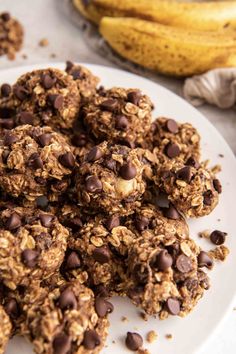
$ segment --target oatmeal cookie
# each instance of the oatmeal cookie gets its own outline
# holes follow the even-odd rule
[[[55,130],[71,129],[80,107],[80,95],[76,84],[71,76],[60,70],[51,68],[47,69],[37,70],[22,75],[13,86],[7,98],[1,99],[0,104],[1,109],[11,109],[14,114],[10,117],[13,121],[13,125],[16,126],[26,124],[37,126],[42,126],[46,125],[51,127]]]
[[[141,146],[150,150],[155,154],[160,164],[169,160],[181,160],[185,162],[189,161],[189,165],[193,161],[198,161],[200,157],[200,137],[196,129],[189,123],[179,123],[172,119],[161,117],[155,120],[152,124],[151,128],[147,136],[143,141]]]
[[[162,165],[158,170],[154,178],[156,185],[167,194],[169,199],[179,211],[188,217],[199,217],[210,214],[214,209],[218,203],[219,197],[219,193],[221,193],[221,186],[219,180],[215,177],[211,171],[207,169],[202,165],[197,166],[198,168],[191,166],[187,166],[180,162],[171,161]]]
[[[13,197],[24,196],[30,200],[35,200],[38,196],[45,195],[50,191],[52,194],[61,193],[63,188],[66,189],[68,184],[68,178],[71,174],[75,164],[75,160],[70,148],[61,134],[52,131],[51,127],[33,127],[29,125],[23,125],[6,132],[0,139],[0,183],[2,188]]]
[[[55,216],[45,212],[18,207],[1,211],[0,218],[0,271],[3,282],[9,288],[14,290],[19,285],[27,286],[32,280],[41,279],[48,277],[58,270],[64,258],[67,245],[67,240],[69,233],[67,229],[61,225]]]
[[[76,186],[78,202],[81,206],[96,210],[104,210],[109,213],[121,212],[126,213],[132,212],[136,206],[140,204],[140,199],[145,190],[146,184],[143,177],[144,164],[142,161],[142,149],[131,149],[125,146],[118,145],[110,146],[106,141],[95,147],[85,156],[84,162],[80,165],[76,179]]]
[[[65,354],[69,352],[76,354],[95,354],[100,352],[104,344],[107,335],[107,331],[109,323],[107,319],[107,314],[113,311],[113,305],[103,298],[95,298],[92,290],[82,285],[77,281],[73,281],[55,288],[48,293],[44,288],[31,286],[29,293],[25,297],[24,311],[26,312],[26,320],[25,325],[29,331],[29,338],[33,343],[36,354],[57,354],[55,353]]]
[[[98,84],[100,80],[98,77],[94,76],[90,70],[83,66],[67,61],[66,64],[66,72],[73,77],[73,79],[77,85],[81,98],[82,102],[86,102],[92,96],[96,93],[96,89]]]
[[[211,258],[196,245],[194,241],[189,238],[185,239],[176,237],[166,238],[162,235],[154,235],[151,233],[147,233],[137,239],[130,250],[128,261],[128,270],[127,275],[129,280],[129,284],[127,284],[128,294],[134,304],[144,310],[147,314],[151,315],[158,314],[161,319],[165,319],[169,314],[174,315],[185,316],[191,311],[203,294],[205,289],[209,289],[209,283],[207,275],[200,269],[205,266],[211,268],[213,263]]]
[[[0,338],[0,354],[3,354],[4,352],[11,335],[11,331],[12,327],[10,319],[3,307],[3,306],[0,305],[0,321],[1,325]]]
[[[87,125],[95,137],[101,141],[106,140],[116,143],[122,143],[132,147],[137,143],[141,143],[144,137],[150,128],[151,124],[151,116],[152,104],[150,100],[146,95],[142,94],[140,90],[135,89],[113,88],[109,90],[96,95],[90,100],[88,104],[83,107],[84,121]]]
[[[4,12],[0,14],[0,31],[1,35],[0,48],[0,56],[5,55],[11,60],[15,59],[15,52],[19,51],[21,49],[23,41],[23,28],[19,21],[11,16],[8,12]]]

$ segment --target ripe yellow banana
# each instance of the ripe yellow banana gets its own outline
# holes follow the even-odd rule
[[[93,18],[87,10],[87,5],[85,4],[87,4],[85,0],[73,0],[73,3],[75,7],[84,17],[92,22],[94,22]]]
[[[103,17],[100,23],[100,32],[111,47],[123,57],[128,59],[147,68],[166,74],[182,77],[202,73],[208,70],[219,67],[227,67],[236,66],[236,35],[227,33],[224,35],[214,32],[204,32],[189,30],[167,26],[147,21],[131,18],[121,18]]]
[[[213,31],[223,29],[236,29],[236,1],[201,2],[182,2],[166,0],[86,0],[87,5],[83,5],[83,11],[86,11],[87,15],[93,22],[98,24],[103,16],[115,17],[133,17],[172,26],[205,31]],[[83,0],[75,0],[73,1],[83,3]]]

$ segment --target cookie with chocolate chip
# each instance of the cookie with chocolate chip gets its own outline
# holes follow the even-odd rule
[[[188,217],[199,217],[210,214],[218,204],[220,190],[218,186],[220,183],[211,170],[210,172],[203,164],[197,166],[187,165],[180,162],[169,161],[163,164],[158,170],[154,178],[154,181],[159,188],[167,194],[170,202],[182,213]],[[217,183],[213,181],[218,181]]]
[[[168,238],[161,234],[154,235],[147,232],[135,240],[129,255],[127,276],[129,283],[127,287],[127,293],[134,304],[150,315],[158,314],[161,319],[164,319],[171,315],[185,316],[194,308],[200,298],[203,296],[204,290],[209,288],[209,281],[207,276],[202,269],[202,267],[212,267],[212,260],[207,254],[201,250],[191,238],[172,237]],[[207,257],[207,263],[202,263],[202,251]]]
[[[68,74],[71,75],[74,81],[77,85],[81,98],[81,100],[83,103],[87,101],[91,98],[91,96],[95,95],[97,86],[100,80],[97,76],[93,75],[93,74],[90,70],[85,67],[81,65],[75,64],[67,60],[66,65],[66,69],[65,69]]]
[[[0,106],[4,114],[4,109],[7,110],[8,114],[13,122],[14,127],[21,125],[28,124],[35,126],[42,126],[46,125],[51,127],[55,130],[66,130],[71,129],[80,107],[80,95],[76,84],[71,76],[60,70],[49,68],[26,73],[20,77],[12,87],[7,99],[4,96],[0,101]],[[4,129],[8,122],[4,119],[4,115],[0,113],[0,118],[2,118],[1,125]],[[8,111],[12,109],[12,113]]]
[[[2,188],[13,197],[23,196],[29,200],[35,200],[36,198],[50,194],[58,195],[66,189],[69,182],[69,178],[75,165],[75,160],[70,147],[62,135],[53,131],[50,127],[34,127],[30,125],[24,125],[5,132],[0,140],[0,183]],[[61,184],[65,186],[62,188]]]
[[[81,353],[95,354],[100,352],[104,344],[107,335],[107,331],[109,324],[107,316],[113,309],[112,304],[103,298],[96,299],[92,291],[88,288],[80,284],[79,281],[73,281],[60,285],[49,292],[40,286],[36,287],[32,286],[24,297],[26,316],[25,327],[28,328],[29,333],[28,337],[33,343],[35,353],[41,354],[54,353],[54,354]]]
[[[8,342],[11,336],[11,333],[12,327],[10,319],[3,307],[3,306],[0,305],[0,321],[1,325],[0,338],[0,352],[3,353],[4,353]]]
[[[200,137],[196,129],[189,123],[179,123],[172,119],[165,118],[163,117],[159,117],[153,122],[150,130],[146,138],[143,140],[142,147],[150,149],[156,156],[160,164],[161,163],[171,160],[182,160],[195,167],[196,164],[199,165],[198,163],[200,156]]]
[[[132,147],[136,144],[141,143],[144,137],[150,128],[151,124],[151,118],[152,104],[149,98],[140,91],[141,90],[135,89],[113,88],[96,95],[90,100],[88,104],[83,107],[84,121],[94,136],[101,141],[106,140],[116,143],[122,143]]]
[[[15,59],[15,53],[21,49],[23,41],[23,28],[20,22],[16,19],[12,17],[10,13],[6,12],[2,12],[1,14],[0,12],[0,31],[1,35],[0,48],[0,56],[5,55],[7,55],[8,59],[13,60]]]
[[[0,271],[3,282],[10,289],[15,290],[18,285],[22,285],[26,286],[33,280],[42,279],[48,277],[58,270],[64,258],[67,245],[67,239],[69,234],[67,229],[60,224],[57,218],[53,215],[45,212],[18,207],[14,207],[1,211],[0,218]]]
[[[146,183],[143,177],[144,163],[142,160],[143,154],[143,149],[131,149],[125,146],[119,145],[109,145],[106,141],[94,147],[90,151],[85,157],[78,170],[76,181],[77,196],[79,205],[85,207],[89,207],[90,211],[102,210],[111,213],[120,212],[124,214],[132,213],[135,207],[140,204],[140,199],[145,190]]]

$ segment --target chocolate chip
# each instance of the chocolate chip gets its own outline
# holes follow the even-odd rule
[[[103,165],[110,170],[116,173],[117,169],[117,162],[111,158],[110,159],[106,159],[103,161]]]
[[[138,106],[141,98],[142,96],[141,92],[139,91],[132,91],[128,93],[127,98],[128,102],[134,103],[133,104]]]
[[[83,79],[82,78],[84,77],[82,71],[81,73],[81,69],[79,68],[74,68],[70,73],[71,76],[72,74],[73,80]]]
[[[71,70],[73,68],[74,64],[74,63],[68,60],[66,62],[66,67],[65,71],[67,72]]]
[[[111,257],[110,258],[110,253],[108,248],[105,246],[101,247],[99,247],[94,249],[93,253],[93,257],[95,261],[99,262],[100,264],[104,264],[109,262]]]
[[[197,169],[199,169],[200,165],[200,163],[193,157],[189,157],[185,164],[189,166],[191,166]]]
[[[17,85],[13,88],[13,92],[17,98],[21,101],[22,101],[27,98],[28,92],[23,86]]]
[[[34,268],[37,264],[38,259],[39,255],[39,252],[31,249],[25,249],[22,253],[22,261],[26,266],[30,268]]]
[[[179,300],[173,298],[169,298],[166,302],[166,308],[168,312],[172,315],[178,315],[180,311],[180,304]]]
[[[5,83],[1,85],[1,93],[2,97],[9,97],[9,96],[11,92],[11,86],[9,84]]]
[[[144,285],[148,282],[149,276],[149,271],[147,267],[140,264],[135,264],[133,271],[133,273],[132,273],[136,281],[140,284]]]
[[[6,119],[0,119],[0,126],[4,129],[6,129],[11,130],[13,127],[14,129],[15,123],[13,119],[9,119],[10,118]]]
[[[165,217],[170,218],[168,219],[176,220],[180,219],[181,216],[180,215],[176,208],[171,204],[170,204],[169,208],[165,208],[163,211]]]
[[[7,160],[10,153],[10,151],[8,150],[4,150],[2,153],[2,159],[3,163],[7,164]]]
[[[101,297],[97,297],[95,300],[95,309],[99,317],[101,318],[105,317],[108,313],[112,313],[114,309],[114,305],[105,299]]]
[[[219,194],[222,193],[222,186],[219,180],[217,179],[213,179],[213,184],[214,188]]]
[[[212,258],[206,253],[207,252],[201,251],[198,256],[198,266],[200,267],[204,267],[211,268],[213,266],[213,262]]]
[[[158,268],[158,270],[163,271],[167,270],[168,268],[172,266],[173,262],[173,260],[171,256],[168,252],[167,250],[162,250],[156,257],[155,259],[154,266]]]
[[[19,307],[17,301],[14,299],[12,298],[5,301],[4,308],[6,312],[9,316],[10,318],[15,319],[19,317],[20,313]]]
[[[78,255],[75,251],[73,251],[66,257],[65,264],[65,268],[68,270],[76,269],[80,267],[81,263],[80,259]]]
[[[64,333],[60,333],[54,338],[52,346],[53,346],[53,354],[67,354],[70,352],[71,348],[71,338],[67,335]]]
[[[7,220],[5,225],[6,229],[11,231],[16,229],[20,227],[22,225],[20,216],[16,213],[13,213]]]
[[[108,298],[109,296],[109,292],[105,286],[101,284],[97,285],[94,289],[94,291],[97,297]]]
[[[35,119],[34,115],[29,112],[23,111],[19,114],[19,120],[20,124],[26,124],[33,125]]]
[[[125,116],[119,115],[114,119],[116,119],[115,126],[117,130],[119,130],[126,131],[129,125],[128,119]]]
[[[39,169],[43,169],[43,162],[41,158],[38,153],[34,153],[31,155],[30,156],[28,160],[28,166],[31,168],[36,169],[34,170],[41,168]]]
[[[38,141],[42,148],[43,147],[48,146],[50,144],[52,137],[52,135],[47,133],[46,133],[39,135],[37,138]]]
[[[4,145],[7,146],[8,146],[18,141],[19,140],[17,136],[13,134],[12,134],[9,133],[5,135],[4,140]]]
[[[58,301],[58,305],[60,309],[64,311],[67,310],[72,310],[77,309],[77,301],[73,291],[69,288],[67,288],[61,293]]]
[[[165,150],[165,154],[170,158],[171,158],[171,159],[176,157],[179,156],[180,152],[180,149],[178,145],[174,143],[170,143],[166,146]]]
[[[186,166],[182,168],[176,172],[176,178],[184,181],[188,183],[192,182],[191,181],[192,175],[191,168],[190,166]]]
[[[168,195],[166,193],[162,192],[160,192],[159,194],[158,192],[157,198],[155,200],[156,205],[160,208],[169,208],[170,204],[170,201],[168,199]]]
[[[2,13],[1,16],[2,20],[6,22],[10,20],[11,16],[10,17],[10,13],[6,12]]]
[[[48,74],[42,74],[41,78],[41,82],[42,86],[46,89],[48,89],[52,88],[55,83],[56,83],[57,79]]]
[[[130,180],[134,178],[137,174],[137,170],[135,166],[135,165],[130,162],[127,162],[129,163],[123,165],[120,169],[119,173],[122,178],[126,180]]]
[[[184,282],[183,286],[184,285],[188,290],[188,291],[193,292],[197,290],[198,286],[198,280],[196,279],[191,278],[187,278]]]
[[[141,348],[143,344],[143,340],[141,336],[137,333],[133,332],[127,332],[126,340],[125,342],[128,349],[132,351],[136,351]]]
[[[166,127],[169,132],[175,134],[177,133],[179,129],[178,130],[178,125],[176,121],[172,119],[168,119],[166,123]]]
[[[84,334],[83,344],[86,349],[91,350],[95,349],[95,348],[101,344],[101,341],[99,336],[95,330],[87,330]]]
[[[115,215],[110,216],[106,221],[105,224],[106,228],[110,231],[114,228],[119,226],[120,224],[120,220],[119,216]]]
[[[225,239],[227,235],[227,233],[217,230],[214,230],[210,235],[210,239],[213,244],[218,245],[222,245],[225,241]]]
[[[177,268],[179,272],[183,273],[187,273],[191,271],[192,269],[192,263],[191,258],[190,258],[183,254],[182,254],[178,256],[176,260],[176,268]]]
[[[75,166],[75,159],[72,153],[70,152],[66,152],[68,153],[65,153],[61,155],[60,155],[58,159],[61,164],[65,167],[71,169]]]
[[[103,155],[103,153],[99,147],[95,146],[96,147],[93,147],[87,155],[87,158],[86,158],[88,162],[92,162],[96,161],[102,157]]]
[[[141,232],[147,229],[148,229],[149,224],[150,220],[146,217],[142,216],[137,216],[135,220],[135,225],[138,231],[139,230]]]
[[[203,203],[208,206],[210,206],[212,203],[213,194],[211,190],[207,190],[207,191],[203,193]]]
[[[88,176],[86,179],[85,184],[85,188],[87,192],[92,193],[97,193],[102,191],[102,184],[98,177],[94,176]]]
[[[54,221],[54,217],[53,215],[45,214],[40,214],[39,216],[41,223],[44,227],[48,227],[47,228],[51,226],[53,219]]]
[[[79,134],[77,133],[72,137],[71,142],[74,146],[81,147],[85,147],[88,142],[88,138],[86,134],[85,133],[81,133]]]
[[[45,210],[48,208],[48,198],[45,196],[40,196],[36,198],[36,204],[38,208]]]
[[[118,104],[117,100],[113,99],[108,99],[104,101],[100,104],[100,108],[103,110],[112,112],[116,111]]]
[[[62,95],[58,94],[50,94],[49,96],[48,94],[48,99],[51,104],[52,104],[55,109],[59,110],[61,107],[62,109],[64,98]]]

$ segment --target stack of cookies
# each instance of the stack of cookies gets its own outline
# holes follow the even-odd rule
[[[185,316],[192,310],[209,286],[209,279],[204,270],[213,266],[212,256],[203,251],[190,237],[186,218],[197,218],[209,214],[216,207],[221,189],[221,184],[214,174],[200,159],[200,136],[190,123],[181,124],[171,119],[162,117],[152,120],[153,103],[140,89],[110,88],[98,87],[99,79],[84,67],[67,62],[65,71],[50,68],[26,73],[19,78],[14,85],[2,84],[0,95],[0,276],[1,281],[0,296],[0,353],[4,352],[8,339],[15,334],[23,335],[33,343],[35,352],[41,354],[97,353],[101,351],[106,338],[109,323],[107,317],[114,309],[108,298],[114,295],[129,297],[134,304],[149,315],[157,314],[162,320],[171,315]]]

